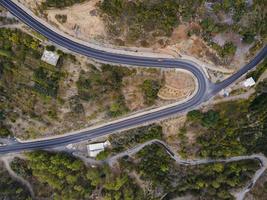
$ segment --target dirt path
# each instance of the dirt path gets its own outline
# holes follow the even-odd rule
[[[14,159],[15,156],[2,156],[4,157],[0,157],[0,160],[3,162],[6,169],[11,177],[22,184],[23,185],[28,188],[29,191],[32,198],[33,200],[35,196],[34,194],[34,191],[31,184],[26,180],[20,176],[15,173],[10,166],[10,162]]]
[[[170,147],[164,142],[156,139],[140,144],[130,149],[120,153],[105,160],[103,160],[111,166],[112,166],[116,163],[119,158],[121,158],[126,155],[131,156],[137,153],[138,152],[147,145],[156,144],[162,145],[171,157],[175,160],[177,164],[184,165],[194,165],[207,164],[219,162],[224,162],[226,163],[238,161],[251,159],[255,159],[259,161],[261,166],[262,167],[258,170],[257,170],[252,179],[246,186],[239,191],[232,194],[236,197],[237,200],[243,200],[245,196],[246,193],[250,191],[266,169],[267,169],[267,159],[264,155],[260,154],[255,154],[247,156],[238,156],[225,159],[205,159],[187,160],[181,159],[181,157],[175,153],[174,152],[171,147]]]

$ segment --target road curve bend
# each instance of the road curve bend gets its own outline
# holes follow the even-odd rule
[[[76,42],[57,33],[50,29],[27,13],[15,3],[10,0],[0,0],[0,4],[20,20],[53,42],[63,47],[72,51],[97,60],[101,62],[109,62],[117,64],[137,66],[147,67],[170,68],[178,68],[190,71],[196,78],[198,83],[198,89],[194,96],[186,102],[146,114],[140,115],[129,119],[125,119],[117,122],[90,130],[71,135],[64,136],[56,138],[38,141],[22,143],[16,143],[9,145],[0,147],[0,154],[15,152],[26,150],[44,149],[56,147],[102,136],[114,132],[129,128],[149,122],[159,120],[178,113],[187,111],[192,109],[216,94],[218,92],[229,85],[248,71],[257,65],[267,54],[267,46],[263,48],[261,52],[247,65],[231,77],[216,85],[211,84],[200,67],[194,63],[186,60],[162,58],[156,58],[127,55],[112,53],[92,48]]]

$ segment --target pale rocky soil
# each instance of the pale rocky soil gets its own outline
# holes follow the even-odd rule
[[[191,74],[179,71],[172,70],[164,73],[165,81],[164,85],[160,90],[158,94],[159,97],[164,100],[180,100],[184,98],[186,98],[193,94],[195,90],[195,84],[194,79],[193,79]]]
[[[18,0],[18,2],[19,2],[26,6],[33,11],[36,11],[37,10],[39,5],[46,0]]]
[[[77,4],[71,7],[63,9],[52,9],[46,11],[48,21],[57,26],[61,30],[69,34],[78,38],[86,41],[94,39],[100,39],[106,36],[105,26],[103,20],[99,17],[99,12],[96,7],[96,3],[99,3],[99,0],[92,0],[82,4]],[[62,24],[56,19],[56,15],[67,15],[67,21]]]
[[[201,38],[194,35],[190,37],[187,34],[190,29],[198,29],[200,28],[198,24],[193,23],[191,24],[182,24],[177,27],[170,38],[161,37],[155,39],[155,43],[147,49],[141,48],[137,51],[144,52],[149,51],[151,52],[167,54],[177,58],[186,56],[187,59],[198,59],[202,66],[208,65],[215,69],[230,70],[231,74],[233,67],[235,70],[245,62],[245,52],[247,51],[247,47],[242,47],[238,48],[237,53],[231,65],[223,66],[215,52],[209,47],[205,43]],[[96,4],[100,2],[99,0],[91,0],[81,4],[75,4],[74,6],[62,9],[52,9],[45,11],[45,15],[50,24],[58,28],[63,32],[87,42],[96,43],[112,47],[115,41],[110,41],[105,25],[105,23],[101,17]],[[35,1],[31,0],[21,0],[19,1],[36,13],[38,7],[37,5],[44,0],[39,0]],[[66,23],[62,24],[55,19],[56,14],[66,15],[67,19]],[[124,49],[132,50],[133,45],[127,46]],[[136,44],[137,50],[141,45]],[[159,41],[161,41],[159,45]]]
[[[73,62],[70,60],[66,60],[60,70],[65,74],[59,84],[58,98],[59,96],[62,102],[55,104],[57,100],[49,100],[44,104],[40,103],[38,95],[36,95],[34,110],[42,116],[42,119],[29,117],[19,111],[15,113],[21,116],[17,118],[15,122],[9,121],[8,123],[11,127],[12,132],[14,132],[17,137],[22,139],[31,138],[36,138],[52,136],[88,127],[111,120],[106,113],[106,107],[112,102],[112,97],[105,98],[101,101],[81,101],[84,108],[84,113],[76,114],[72,112],[69,101],[70,99],[78,94],[76,83],[78,80],[81,71],[91,71],[90,64],[92,64],[98,68],[101,64],[93,62],[86,58],[81,56],[76,56],[77,62]],[[146,79],[155,80],[159,80],[160,82],[164,82],[164,73],[158,69],[136,68],[136,73],[123,79],[122,93],[125,99],[126,105],[130,110],[129,114],[132,112],[138,112],[147,111],[152,109],[145,104],[142,91],[140,86]],[[25,104],[25,102],[29,102],[27,99],[28,97],[22,94],[20,99],[17,100],[17,104],[18,108],[23,108],[27,111],[32,105]],[[173,71],[166,72],[173,75],[168,78],[169,81],[175,85],[179,82],[180,73]],[[158,99],[152,107],[156,108],[160,106],[164,106],[173,102]],[[47,110],[54,110],[55,108],[57,112],[57,118],[55,119],[50,118],[47,114]]]

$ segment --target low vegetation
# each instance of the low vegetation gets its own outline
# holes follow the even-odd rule
[[[196,143],[191,145],[199,148],[196,154],[205,157],[227,157],[246,154],[257,153],[263,153],[267,155],[266,143],[267,135],[267,126],[266,108],[267,95],[266,91],[267,85],[266,79],[257,86],[255,95],[248,100],[243,100],[219,104],[213,109],[206,112],[196,111],[189,112],[187,116],[188,121],[186,126],[189,130],[192,127],[199,127],[198,133],[195,133],[197,138]]]
[[[31,199],[29,191],[25,188],[21,184],[11,178],[8,173],[4,168],[1,162],[0,164],[0,199],[8,199],[25,200],[29,200]]]
[[[157,43],[163,46],[170,44],[170,37],[179,24],[187,25],[191,23],[196,25],[188,31],[188,36],[196,35],[202,38],[208,45],[214,49],[221,58],[221,63],[228,64],[235,54],[237,48],[236,43],[233,38],[226,38],[225,43],[221,46],[214,42],[213,38],[218,34],[222,34],[233,33],[242,39],[243,45],[252,44],[251,52],[255,52],[262,47],[267,36],[265,8],[262,0],[253,1],[253,3],[244,0],[238,1],[233,0],[215,1],[207,1],[203,0],[199,1],[171,0],[167,1],[161,0],[156,1],[152,0],[141,1],[141,0],[134,1],[122,0],[104,0],[100,5],[101,10],[109,32],[110,38],[122,45],[127,44],[134,44],[146,47]]]
[[[86,0],[45,0],[42,4],[43,8],[46,9],[52,7],[59,8],[63,8],[69,6],[71,6],[77,3],[81,3],[85,1]]]
[[[54,197],[57,199],[82,199],[89,198],[94,188],[90,183],[90,181],[83,175],[87,173],[87,169],[81,161],[69,156],[65,154],[53,154],[45,152],[34,152],[28,154],[29,164],[30,168],[32,171],[33,176],[37,177],[40,182],[46,183],[54,189]]]
[[[88,167],[83,164],[81,160],[64,153],[56,153],[41,151],[27,153],[27,160],[22,160],[16,157],[11,165],[14,171],[31,182],[34,187],[40,188],[36,192],[36,198],[51,198],[51,196],[56,199],[80,199],[91,198],[96,195],[105,199],[118,200],[129,199],[127,200],[138,199],[157,199],[166,194],[167,199],[190,194],[200,198],[221,199],[232,199],[231,190],[240,188],[245,186],[259,167],[258,161],[252,159],[226,163],[222,162],[211,164],[192,166],[178,165],[160,144],[152,144],[145,147],[133,157],[126,156],[120,159],[118,165],[112,168],[105,164],[98,165],[93,167]],[[47,191],[46,196],[42,196],[42,190]],[[135,177],[140,177],[138,183]],[[142,183],[140,186],[140,179]]]
[[[170,36],[173,30],[179,23],[179,14],[186,16],[188,18],[192,17],[195,13],[195,11],[201,3],[193,1],[186,1],[180,2],[175,0],[165,1],[162,0],[158,1],[138,1],[116,0],[104,0],[100,6],[101,10],[108,15],[109,19],[109,32],[114,36],[118,36],[122,35],[126,33],[128,42],[133,42],[142,38],[143,40],[148,39],[149,35],[158,36]]]
[[[67,15],[62,15],[59,14],[55,15],[55,17],[57,20],[59,22],[63,24],[64,23],[67,21]]]
[[[14,136],[25,138],[34,138],[44,136],[53,130],[53,134],[57,134],[81,127],[100,116],[105,119],[120,116],[130,111],[125,102],[125,94],[123,91],[127,86],[123,80],[136,75],[136,69],[109,65],[96,66],[92,64],[82,64],[73,56],[62,52],[51,45],[44,48],[38,40],[16,29],[13,30],[1,28],[0,31],[0,104],[0,137]],[[151,106],[156,97],[156,91],[159,84],[149,80],[147,84],[135,86],[146,96],[146,101],[150,103],[145,106]],[[44,49],[58,53],[60,56],[57,66],[53,66],[41,61],[41,56]],[[77,72],[72,71],[77,68]],[[17,133],[12,133],[14,129]]]
[[[175,164],[174,159],[173,161],[163,147],[153,144],[146,147],[137,154],[139,161],[135,165],[136,169],[144,180],[151,182],[153,191],[162,191],[162,195],[167,193],[166,199],[171,199],[179,196],[183,196],[187,194],[191,194],[200,198],[217,199],[234,199],[230,192],[234,188],[240,188],[245,186],[255,172],[259,167],[259,163],[255,160],[245,160],[237,162],[221,163],[208,164],[195,166],[184,166]]]
[[[122,81],[123,77],[132,75],[136,72],[127,68],[118,67],[109,65],[103,65],[101,68],[101,72],[91,65],[92,70],[88,72],[82,71],[79,78],[78,83],[77,81],[78,94],[81,99],[87,101],[91,100],[98,101],[102,101],[109,95],[113,99],[113,103],[108,106],[108,115],[112,117],[116,117],[120,115],[125,114],[128,110],[125,104],[124,98],[121,91],[122,89]]]
[[[137,145],[151,140],[154,139],[162,139],[163,135],[162,131],[162,127],[159,125],[154,124],[148,126],[132,129],[133,130],[123,131],[124,132],[118,134],[112,135],[109,138],[110,144],[111,142],[111,147],[110,147],[96,156],[98,160],[102,160],[111,155],[112,154],[116,155],[114,154],[124,151]]]
[[[260,64],[258,65],[256,69],[250,72],[246,75],[246,78],[250,78],[251,76],[256,82],[260,77],[267,69],[267,59],[263,59],[265,60]]]
[[[141,87],[142,89],[145,101],[146,104],[149,105],[153,105],[158,96],[157,95],[161,86],[160,87],[160,82],[156,80],[145,80],[142,85]]]
[[[85,166],[82,161],[64,153],[50,153],[42,151],[27,153],[27,160],[23,160],[16,158],[12,163],[12,168],[20,175],[34,183],[33,187],[39,186],[39,189],[36,194],[36,198],[44,198],[63,199],[87,199],[91,198],[92,193],[98,194],[105,199],[117,199],[121,200],[124,199],[133,200],[137,198],[140,199],[145,199],[143,191],[127,173],[123,169],[114,171],[107,165],[98,166],[93,168]],[[47,191],[47,188],[52,189],[45,194],[42,194],[42,190]]]

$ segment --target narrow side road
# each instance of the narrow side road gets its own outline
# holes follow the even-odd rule
[[[99,164],[106,163],[110,165],[112,167],[118,160],[124,156],[133,156],[145,147],[152,144],[157,144],[163,146],[172,159],[173,158],[177,164],[182,165],[188,165],[186,166],[193,165],[208,164],[212,163],[221,162],[227,163],[232,162],[244,160],[255,159],[259,161],[261,166],[261,168],[257,170],[250,182],[243,188],[240,191],[233,193],[237,200],[243,200],[246,194],[247,193],[251,190],[257,181],[265,171],[267,168],[267,159],[264,155],[260,154],[255,154],[247,156],[239,156],[223,159],[194,159],[196,160],[183,159],[177,154],[176,154],[174,150],[164,142],[160,140],[155,139],[144,143],[122,152],[114,156],[112,156],[102,161],[95,161],[95,159],[92,163],[92,159],[82,158],[82,156],[79,156],[82,160],[88,164]]]
[[[18,175],[14,172],[10,166],[10,164],[14,158],[16,156],[2,156],[4,157],[0,157],[0,160],[3,162],[6,169],[11,177],[15,180],[19,182],[26,187],[29,191],[32,199],[36,198],[35,197],[34,191],[32,185],[26,180],[22,177]]]

